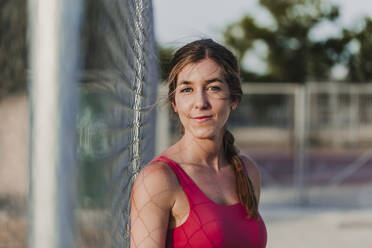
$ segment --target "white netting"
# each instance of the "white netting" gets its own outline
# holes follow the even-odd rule
[[[135,176],[141,168],[154,156],[155,132],[155,105],[158,79],[157,72],[156,49],[153,28],[153,15],[152,4],[150,0],[142,0],[110,1],[103,0],[93,3],[87,3],[86,12],[85,38],[84,42],[86,50],[82,89],[82,106],[79,121],[79,138],[80,142],[79,151],[81,162],[81,180],[80,185],[83,209],[94,209],[94,214],[106,220],[100,228],[107,231],[107,235],[99,238],[102,245],[109,245],[113,247],[128,247],[129,198],[132,184]],[[88,226],[84,224],[80,228],[85,236]]]

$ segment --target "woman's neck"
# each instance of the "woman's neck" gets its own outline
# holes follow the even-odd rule
[[[185,134],[178,143],[179,149],[182,155],[183,159],[186,163],[189,162],[200,164],[201,166],[205,166],[210,168],[216,171],[219,171],[225,162],[224,157],[222,143],[222,137],[216,137],[212,139],[198,139],[190,135]]]

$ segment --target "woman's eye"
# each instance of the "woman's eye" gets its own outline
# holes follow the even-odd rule
[[[191,92],[192,89],[190,88],[185,88],[180,91],[181,92],[186,93]]]
[[[208,89],[212,91],[218,91],[222,89],[218,86],[210,86]]]

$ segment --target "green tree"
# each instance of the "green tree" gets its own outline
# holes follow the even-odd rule
[[[27,56],[26,47],[26,22],[27,18],[26,11],[26,1],[22,0],[2,0],[0,3],[0,101],[6,94],[25,90],[27,85],[26,74],[27,76],[26,69]]]
[[[158,46],[158,58],[160,74],[160,78],[162,81],[166,80],[170,71],[170,62],[172,58],[174,50],[173,48]]]
[[[372,50],[372,18],[364,18],[364,24],[365,24],[363,29],[359,31],[353,32],[350,31],[351,35],[353,38],[352,42],[356,47],[356,52],[349,52],[348,60],[347,61],[347,65],[349,72],[347,76],[347,80],[353,82],[365,82],[372,81],[372,56],[371,58]]]
[[[273,22],[271,26],[258,25],[253,15],[246,15],[239,21],[228,26],[224,33],[226,44],[234,50],[241,64],[245,56],[249,56],[248,52],[253,50],[258,42],[267,47],[267,55],[265,59],[267,70],[265,74],[259,74],[242,66],[242,77],[244,81],[289,82],[296,82],[303,83],[308,80],[317,81],[324,81],[331,79],[331,71],[334,66],[340,64],[345,66],[349,72],[345,79],[355,81],[372,80],[371,69],[371,59],[369,55],[372,50],[372,27],[370,19],[366,19],[365,28],[358,32],[353,31],[343,28],[341,34],[337,37],[332,37],[321,40],[316,40],[312,37],[313,31],[325,22],[332,23],[339,18],[339,7],[331,4],[327,1],[319,0],[259,0],[260,5],[271,15]],[[358,52],[351,51],[350,47],[351,43],[361,44]]]

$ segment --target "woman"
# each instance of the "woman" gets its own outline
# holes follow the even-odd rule
[[[234,145],[234,136],[225,128],[230,112],[236,108],[242,96],[237,60],[229,50],[209,39],[201,39],[188,44],[178,50],[171,63],[168,98],[183,127],[183,134],[182,138],[147,165],[139,174],[133,186],[131,198],[131,247],[233,247],[262,248],[266,246],[266,228],[258,212],[258,205],[260,194],[260,174],[255,165],[245,156],[239,155]]]

